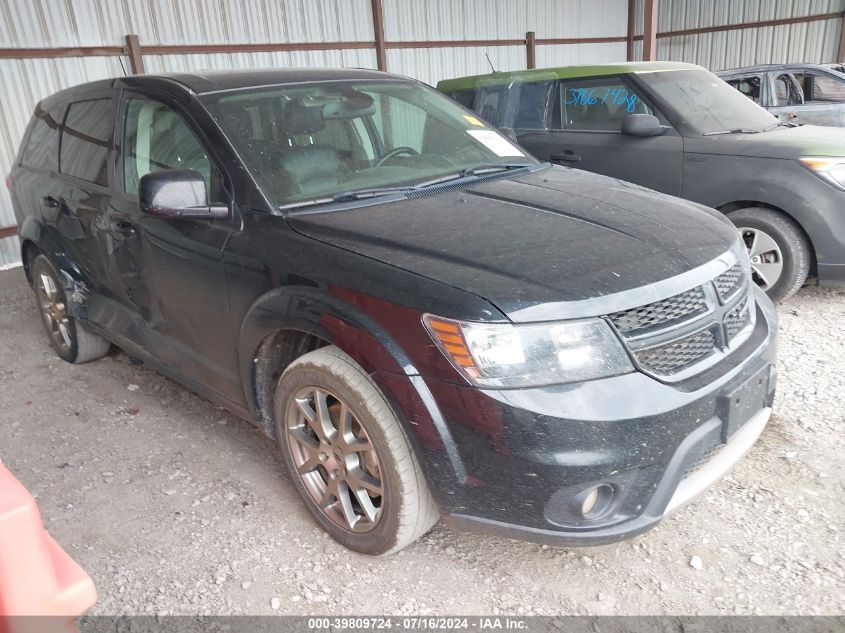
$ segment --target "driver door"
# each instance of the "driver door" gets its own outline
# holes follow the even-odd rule
[[[653,114],[665,125],[669,124],[626,78],[617,76],[588,79],[569,79],[559,81],[552,94],[552,116],[549,130],[538,131],[516,130],[519,142],[534,153],[537,158],[561,165],[578,168],[628,181],[672,195],[680,195],[683,154],[683,138],[673,129],[663,136],[643,138],[621,134],[621,121],[629,114]]]
[[[117,191],[108,214],[109,237],[107,257],[111,264],[111,282],[114,295],[125,317],[113,325],[122,336],[159,360],[233,400],[240,398],[239,377],[226,368],[237,367],[234,339],[231,335],[223,272],[223,245],[240,224],[224,174],[192,120],[179,105],[163,95],[124,91],[121,96],[116,136],[121,157],[117,171]],[[193,169],[204,177],[211,202],[230,207],[229,217],[223,220],[155,217],[141,212],[138,199],[138,184],[141,176],[168,169]]]

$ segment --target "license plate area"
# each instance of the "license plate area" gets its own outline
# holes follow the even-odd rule
[[[723,421],[721,438],[723,443],[727,443],[740,428],[757,412],[765,406],[768,397],[770,369],[767,364],[753,375],[721,396],[719,402],[720,417]]]

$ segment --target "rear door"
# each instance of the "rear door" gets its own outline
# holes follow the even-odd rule
[[[19,164],[12,169],[12,200],[18,224],[22,226],[27,217],[39,218],[44,229],[53,234],[40,236],[42,246],[48,248],[58,248],[60,244],[55,225],[59,210],[58,202],[62,195],[62,184],[57,178],[60,129],[64,115],[65,105],[43,108],[40,103],[34,114],[25,138],[25,145],[21,148]]]
[[[626,115],[634,113],[656,115],[665,126],[669,123],[644,97],[642,92],[622,76],[559,80],[553,88],[548,129],[535,131],[523,130],[517,132],[519,141],[539,159],[606,175],[636,183],[662,192],[679,195],[681,188],[683,149],[683,138],[673,129],[663,136],[647,138],[629,136],[621,133],[621,124]]]
[[[83,95],[68,105],[61,128],[59,152],[59,169],[61,184],[61,193],[57,199],[44,200],[45,206],[54,208],[56,212],[55,224],[71,256],[82,269],[92,290],[100,293],[108,286],[108,274],[102,254],[101,243],[105,236],[105,217],[111,200],[109,159],[112,154],[113,141],[112,137],[114,108],[111,90]]]

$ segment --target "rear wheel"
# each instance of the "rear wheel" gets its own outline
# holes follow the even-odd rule
[[[411,447],[394,413],[372,380],[353,359],[334,347],[325,347],[305,355],[293,362],[280,377],[275,396],[275,416],[277,436],[287,469],[299,494],[318,523],[336,540],[350,549],[372,555],[393,553],[410,544],[430,529],[438,519],[438,513]]]
[[[737,228],[748,250],[751,261],[752,277],[759,287],[764,290],[773,301],[782,301],[794,295],[804,283],[809,273],[811,262],[811,253],[809,244],[801,228],[792,220],[779,212],[767,208],[753,207],[733,211],[728,216]]]
[[[57,269],[45,255],[39,254],[34,258],[30,269],[36,301],[50,344],[58,355],[64,360],[71,363],[84,363],[104,356],[110,350],[110,343],[104,339],[81,328],[74,317],[69,315],[66,296]]]

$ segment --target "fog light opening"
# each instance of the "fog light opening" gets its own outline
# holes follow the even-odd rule
[[[598,485],[594,486],[578,495],[578,500],[580,503],[578,510],[582,518],[588,519],[600,516],[609,506],[614,495],[614,487],[609,484],[603,483]]]

